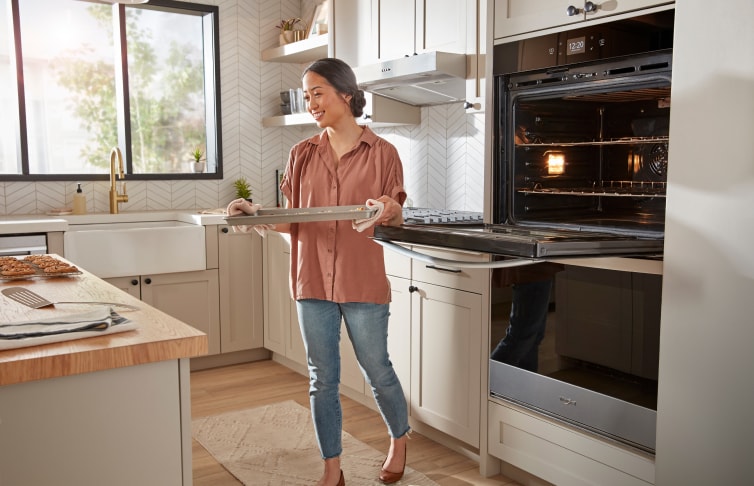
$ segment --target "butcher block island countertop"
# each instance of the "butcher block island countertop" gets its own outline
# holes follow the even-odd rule
[[[136,324],[135,330],[44,345],[0,351],[0,386],[12,384],[169,360],[194,357],[207,354],[208,347],[206,334],[150,306],[83,270],[81,274],[69,277],[41,278],[1,281],[0,289],[14,286],[25,287],[51,301],[94,301],[115,302],[137,306],[140,310],[119,312]],[[87,311],[93,307],[82,305],[61,305],[54,308],[31,309],[0,294],[0,322],[11,322]]]
[[[205,334],[131,296],[82,269],[82,274],[68,277],[0,281],[0,289],[16,286],[25,287],[50,301],[107,301],[137,306],[138,310],[115,310],[135,323],[135,329],[99,336],[0,351],[0,484],[74,484],[81,486],[156,484],[163,486],[190,486],[192,482],[191,451],[190,370],[189,358],[206,354],[209,345]],[[0,294],[0,324],[91,311],[91,306],[61,304],[53,308],[31,309]]]

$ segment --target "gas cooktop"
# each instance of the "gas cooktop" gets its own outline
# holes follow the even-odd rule
[[[483,224],[483,214],[480,212],[476,212],[456,210],[437,209],[408,207],[403,209],[403,213],[405,224],[450,224],[479,225]]]

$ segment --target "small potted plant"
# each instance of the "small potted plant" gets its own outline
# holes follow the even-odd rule
[[[278,25],[276,25],[276,28],[280,29],[280,35],[279,39],[280,45],[284,45],[295,41],[294,32],[295,28],[298,23],[303,20],[299,18],[289,18],[287,19],[282,19]]]
[[[206,166],[206,162],[204,156],[204,151],[199,145],[190,152],[192,164],[192,169],[194,173],[204,173]]]
[[[252,202],[251,198],[252,192],[249,183],[244,176],[234,181],[234,185],[236,192],[236,198],[242,198]]]

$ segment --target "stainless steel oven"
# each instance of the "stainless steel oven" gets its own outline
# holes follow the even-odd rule
[[[475,227],[406,225],[400,228],[379,227],[374,236],[388,246],[396,242],[417,243],[491,253],[491,353],[510,329],[512,308],[501,295],[524,288],[529,282],[544,282],[547,308],[532,365],[524,366],[514,362],[490,359],[490,396],[523,406],[588,431],[649,452],[654,452],[664,231],[671,99],[673,16],[672,10],[495,46],[493,56],[493,159],[488,177],[493,177],[492,208],[486,224]],[[617,270],[583,262],[586,255],[597,261],[612,256],[624,261]],[[541,275],[549,260],[559,262],[548,278]]]

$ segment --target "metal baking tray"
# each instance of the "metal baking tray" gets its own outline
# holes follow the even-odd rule
[[[225,216],[225,221],[230,225],[248,225],[323,221],[344,220],[357,220],[371,218],[376,212],[377,208],[369,208],[365,205],[354,205],[350,206],[334,206],[303,208],[279,208],[259,209],[256,215]]]

